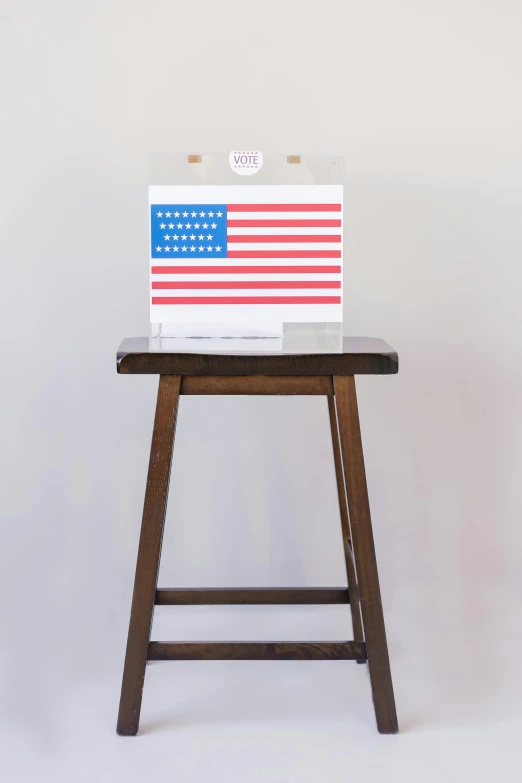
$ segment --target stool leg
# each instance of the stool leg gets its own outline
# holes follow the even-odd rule
[[[180,388],[180,376],[160,375],[159,384],[141,530],[137,561],[124,669],[117,727],[118,735],[134,735],[138,732],[145,672],[155,599],[166,510]]]
[[[367,648],[368,661],[377,725],[380,733],[397,733],[398,726],[380,592],[367,488],[354,376],[334,376],[334,383],[342,456],[352,538],[360,595],[361,608]]]
[[[350,534],[348,511],[342,464],[335,399],[333,396],[327,396],[332,439],[337,487],[338,493],[341,523],[346,565],[354,637],[355,641],[364,642],[364,637],[360,609],[359,593],[353,559]],[[356,663],[367,663],[360,660]]]

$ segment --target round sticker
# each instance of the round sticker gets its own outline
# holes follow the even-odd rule
[[[259,171],[263,163],[263,156],[261,152],[257,151],[231,151],[229,155],[229,164],[233,171],[240,175],[245,176],[253,175]]]

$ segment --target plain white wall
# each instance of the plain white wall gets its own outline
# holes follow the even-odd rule
[[[518,711],[522,693],[517,667],[520,654],[520,486],[522,427],[521,314],[521,5],[509,0],[263,2],[182,3],[128,0],[0,0],[0,165],[2,518],[1,625],[5,699],[11,728],[39,732],[66,721],[66,704],[79,685],[114,675],[114,711],[116,715],[156,389],[155,378],[116,376],[115,351],[122,337],[147,332],[147,153],[161,150],[224,151],[237,146],[290,152],[335,151],[347,156],[346,332],[384,337],[400,352],[401,368],[398,377],[360,379],[358,384],[367,470],[397,698],[402,719],[446,720],[450,707],[455,717]],[[193,399],[182,400],[161,578],[162,584],[337,584],[344,578],[325,402],[317,399]],[[216,637],[231,620],[217,616]]]

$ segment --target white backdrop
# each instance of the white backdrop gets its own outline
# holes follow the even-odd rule
[[[247,4],[238,0],[184,4],[161,0],[0,0],[1,303],[2,607],[3,738],[9,737],[13,765],[10,780],[38,779],[22,763],[72,760],[65,779],[110,780],[87,770],[92,755],[66,743],[84,732],[85,714],[112,743],[125,742],[113,736],[156,391],[156,378],[116,376],[115,352],[121,338],[147,331],[147,157],[148,151],[253,149],[344,152],[347,157],[346,332],[385,337],[401,354],[398,377],[360,379],[358,386],[369,486],[399,716],[406,734],[449,724],[466,727],[518,717],[522,703],[520,594],[521,578],[520,472],[522,467],[521,234],[521,6],[514,0],[338,1]],[[182,399],[160,583],[164,585],[336,585],[344,579],[326,403],[319,399],[192,399]],[[345,635],[346,616],[336,614],[200,612],[178,612],[173,623],[158,615],[165,636],[276,638]],[[301,769],[292,755],[292,739],[283,734],[289,750],[281,780],[319,780],[320,750]],[[374,733],[367,683],[354,710],[368,701],[365,732]],[[228,780],[257,780],[252,770],[237,772],[229,755]],[[169,663],[158,673],[158,690],[178,675]],[[204,722],[207,699],[204,687],[193,709]],[[164,708],[164,717],[176,713],[176,687]],[[177,738],[172,726],[162,734],[168,750]],[[292,726],[293,710],[276,704]],[[241,719],[249,725],[248,703],[242,705]],[[258,772],[269,783],[280,777]]]

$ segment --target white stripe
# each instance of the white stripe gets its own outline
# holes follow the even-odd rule
[[[227,220],[322,220],[342,220],[342,212],[340,211],[300,212],[273,212],[269,211],[239,212],[227,211]],[[212,223],[212,219],[205,219],[206,222]]]
[[[286,227],[229,227],[227,230],[228,235],[238,235],[242,236],[249,235],[249,236],[280,235],[288,236],[292,235],[328,235],[341,236],[341,227],[294,227],[290,228]]]
[[[169,274],[153,275],[152,282],[186,282],[195,280],[200,281],[218,281],[222,280],[237,281],[310,281],[338,281],[342,278],[340,273],[318,273],[306,274],[302,273],[290,274],[281,274],[271,273],[269,274]]]
[[[228,251],[268,251],[272,252],[276,250],[285,251],[295,250],[298,251],[316,251],[325,250],[340,251],[341,247],[341,242],[286,242],[282,243],[272,242],[235,242],[227,244]]]
[[[173,298],[196,297],[232,297],[239,298],[248,296],[263,297],[283,296],[288,297],[316,296],[341,297],[341,289],[272,289],[158,289],[153,289],[150,294],[154,297],[169,297]]]
[[[198,258],[193,256],[187,257],[185,253],[180,256],[171,254],[162,258],[156,258],[151,260],[151,267],[179,266],[188,267],[214,267],[218,266],[235,267],[240,266],[244,267],[267,266],[285,266],[289,267],[298,266],[336,266],[338,267],[342,265],[342,259],[338,258],[281,258],[271,257],[267,259],[261,258]]]

